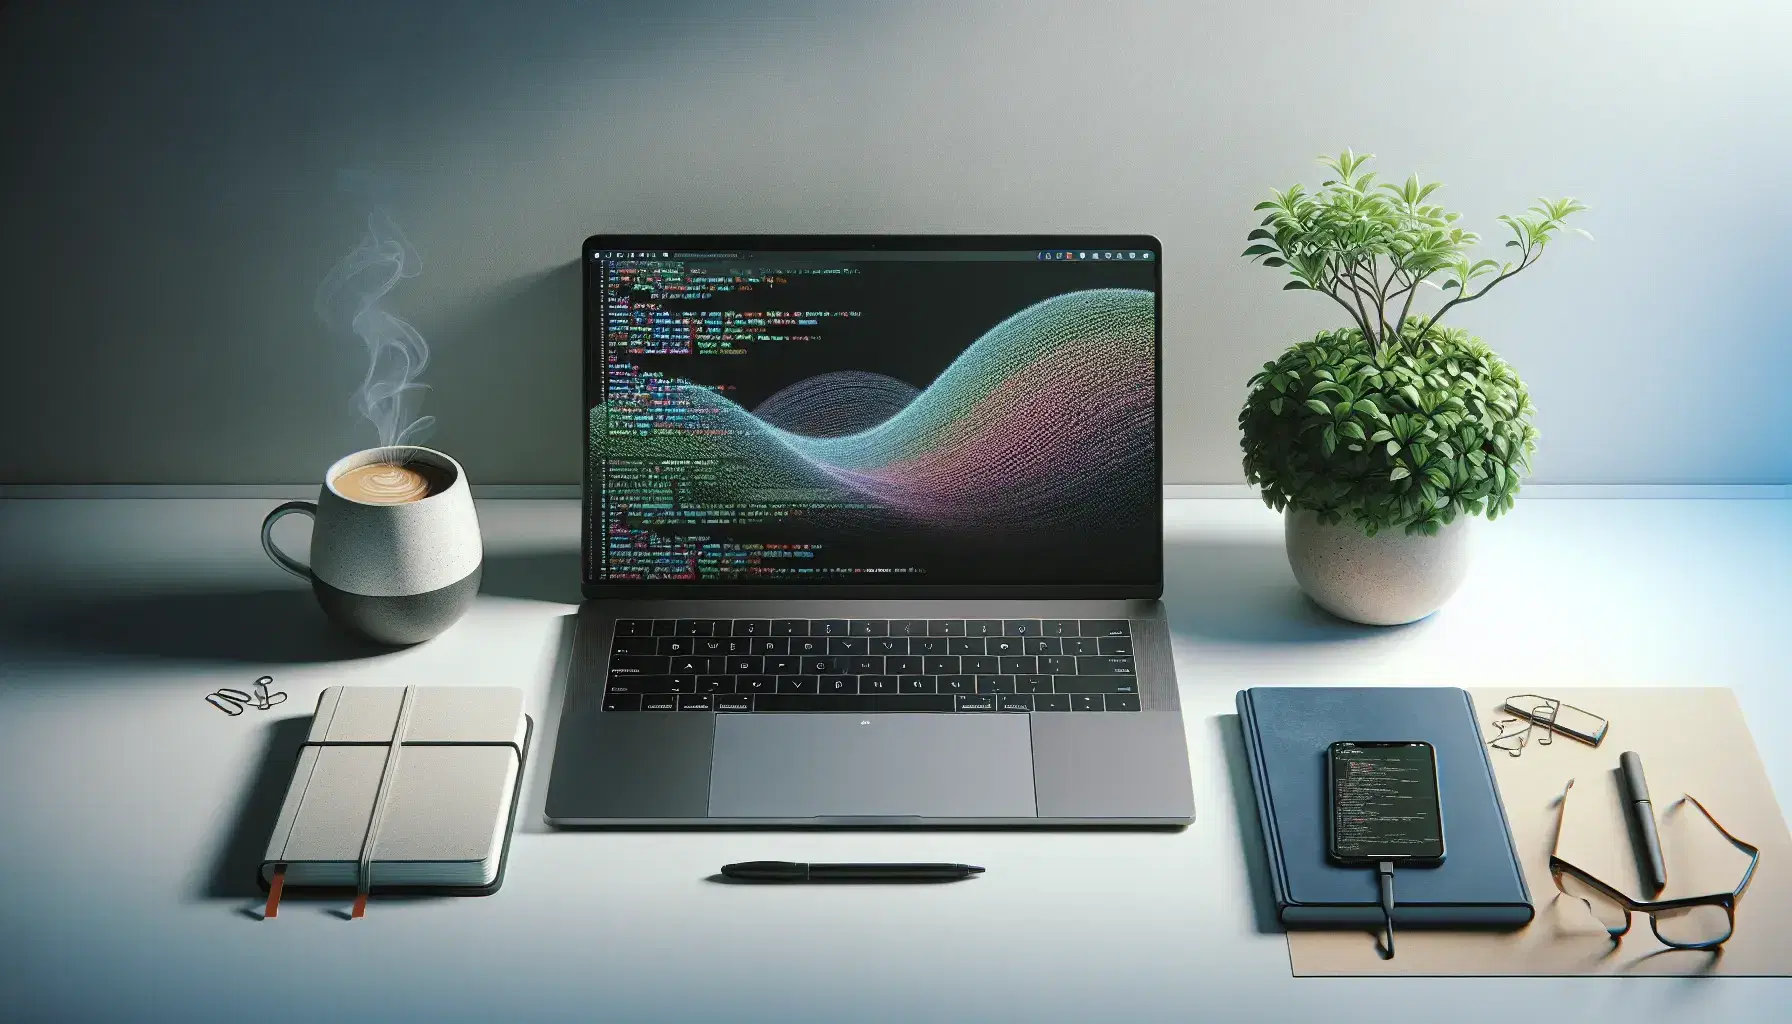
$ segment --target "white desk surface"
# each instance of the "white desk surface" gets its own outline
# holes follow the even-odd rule
[[[1465,589],[1431,621],[1378,631],[1332,621],[1299,596],[1281,551],[1280,519],[1250,500],[1170,501],[1166,606],[1173,626],[1199,820],[1183,833],[552,833],[540,823],[577,580],[577,503],[491,500],[480,505],[488,555],[485,592],[469,616],[443,637],[412,650],[363,656],[334,639],[301,586],[262,557],[256,530],[272,500],[0,500],[0,872],[0,1016],[8,1020],[369,1018],[842,1021],[989,1020],[1280,1020],[1349,1018],[1389,1021],[1785,1020],[1792,982],[1784,979],[1298,979],[1258,897],[1265,882],[1248,798],[1240,810],[1233,694],[1246,685],[1295,684],[1618,685],[1724,684],[1736,689],[1783,805],[1792,793],[1792,685],[1785,650],[1792,619],[1792,501],[1522,500],[1512,518],[1478,526],[1478,562]],[[348,922],[337,905],[295,901],[264,923],[250,876],[287,778],[275,721],[307,715],[325,685],[502,683],[523,687],[538,727],[504,889],[492,898],[374,902],[365,920]],[[967,861],[990,868],[979,880],[934,887],[728,887],[704,881],[723,862],[759,859]],[[279,710],[228,718],[201,701],[216,686],[245,687],[265,672],[291,697]]]

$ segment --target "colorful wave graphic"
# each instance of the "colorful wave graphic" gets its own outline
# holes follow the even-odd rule
[[[730,467],[687,498],[704,504],[801,500],[874,510],[945,529],[1009,528],[1018,531],[1131,521],[1155,482],[1155,297],[1145,290],[1099,289],[1062,294],[1028,307],[986,332],[928,386],[910,397],[903,383],[873,374],[826,374],[793,384],[750,412],[709,388],[676,380],[657,400],[678,411],[677,429],[640,429],[637,411],[600,406],[592,411],[593,450],[617,458]]]

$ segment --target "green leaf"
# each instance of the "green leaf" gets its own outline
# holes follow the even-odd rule
[[[1379,429],[1367,439],[1373,443],[1379,443],[1390,440],[1393,436],[1391,432],[1385,429]]]
[[[1366,436],[1361,424],[1353,419],[1344,423],[1339,429],[1339,433],[1344,437],[1357,440],[1365,440]]]
[[[1309,399],[1304,403],[1307,408],[1320,415],[1329,416],[1331,411],[1329,406],[1323,401],[1318,399]]]
[[[1283,407],[1285,403],[1285,399],[1278,397],[1271,400],[1269,404],[1272,414],[1280,415]]]
[[[1300,281],[1291,281],[1284,285],[1282,290],[1312,290],[1310,286]]]
[[[1398,481],[1402,479],[1407,478],[1410,474],[1409,470],[1404,465],[1396,465],[1390,470],[1389,477],[1390,482]]]
[[[1337,435],[1332,427],[1326,426],[1322,434],[1322,448],[1325,454],[1330,455],[1334,453],[1337,442]]]
[[[1389,440],[1386,446],[1387,455],[1391,458],[1398,454],[1401,449],[1399,441]]]
[[[1253,240],[1270,238],[1274,238],[1274,233],[1263,227],[1260,227],[1251,231],[1247,236],[1247,240]]]
[[[1262,265],[1273,268],[1285,266],[1287,261],[1278,257],[1272,256],[1266,258],[1262,261]]]
[[[1277,252],[1280,251],[1273,246],[1261,244],[1249,246],[1241,255],[1244,256],[1258,256]]]

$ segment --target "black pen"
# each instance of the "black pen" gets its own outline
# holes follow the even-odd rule
[[[908,863],[808,864],[779,861],[755,861],[725,865],[720,870],[724,877],[735,880],[765,882],[941,882],[961,880],[983,872],[985,868],[963,864],[937,863]]]
[[[1639,754],[1628,751],[1621,754],[1620,763],[1629,798],[1628,803],[1650,876],[1647,880],[1655,893],[1660,891],[1666,886],[1667,874],[1655,820]]]

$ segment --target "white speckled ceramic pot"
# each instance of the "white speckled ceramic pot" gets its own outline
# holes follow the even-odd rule
[[[262,524],[262,543],[269,557],[286,570],[309,581],[326,614],[343,626],[384,644],[402,645],[430,639],[457,621],[475,599],[482,573],[482,545],[475,509],[462,466],[444,453],[417,446],[392,446],[365,450],[341,459],[327,471],[317,502],[291,501],[272,510]],[[333,483],[346,471],[381,462],[426,464],[446,483],[419,500],[388,504],[371,503],[345,496]],[[310,515],[314,520],[309,566],[280,551],[271,538],[272,525],[282,516],[295,513]]]
[[[1395,625],[1415,621],[1436,611],[1455,593],[1466,577],[1471,558],[1469,516],[1460,516],[1434,536],[1408,535],[1401,529],[1385,530],[1370,538],[1349,521],[1336,525],[1322,524],[1314,512],[1289,508],[1285,514],[1285,542],[1290,565],[1301,588],[1319,605],[1340,618],[1371,625]]]

